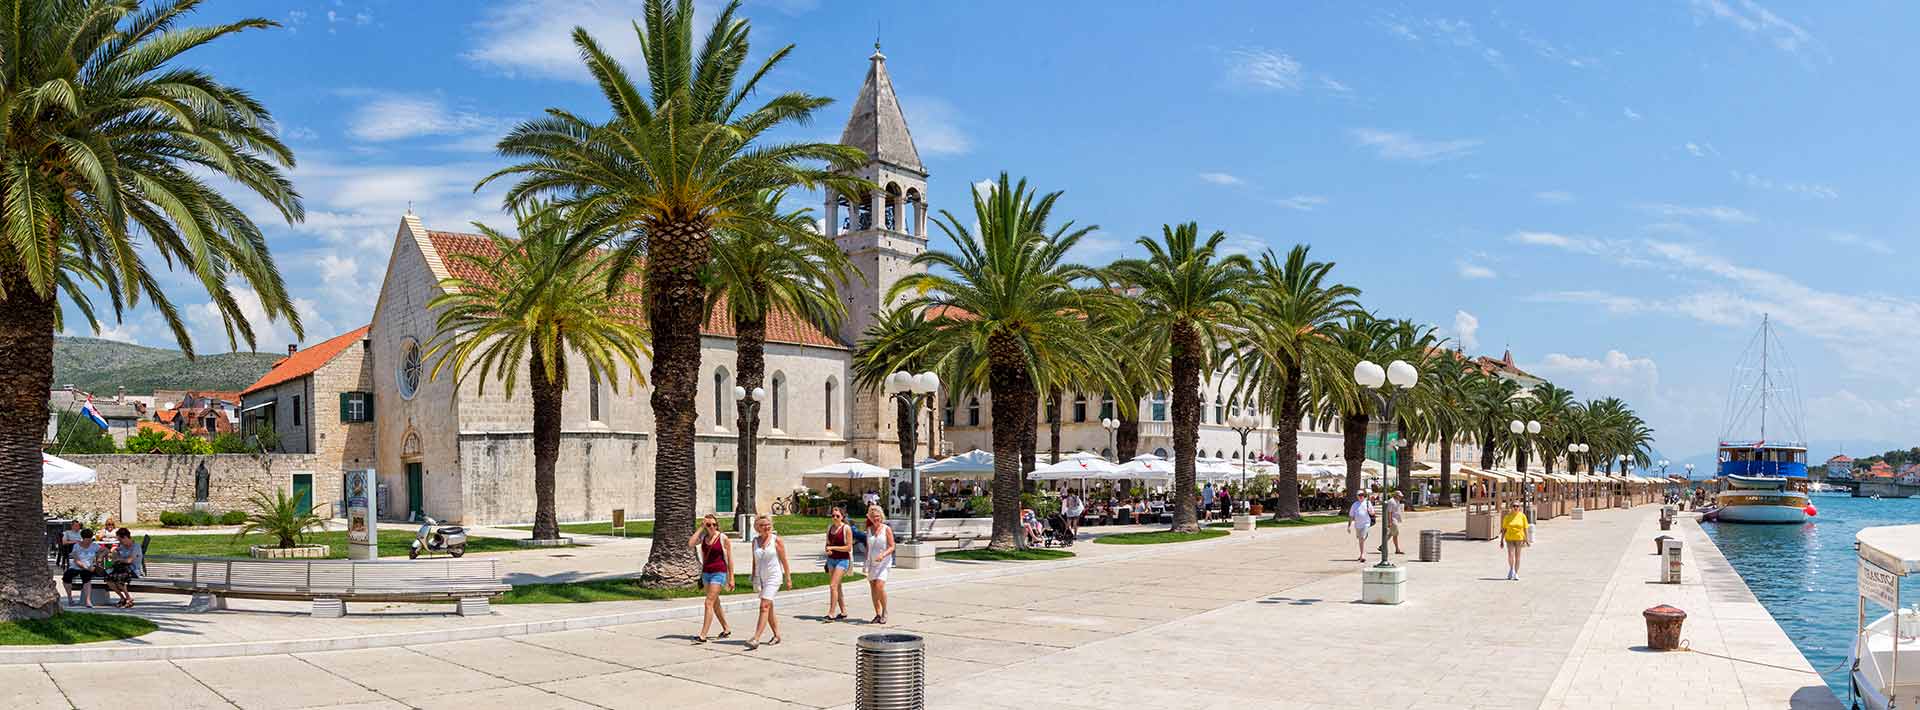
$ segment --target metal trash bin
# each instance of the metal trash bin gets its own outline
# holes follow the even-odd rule
[[[1642,611],[1647,627],[1647,647],[1652,650],[1661,651],[1679,650],[1682,626],[1687,615],[1683,610],[1664,604]]]
[[[860,636],[856,645],[856,677],[854,706],[858,710],[919,710],[924,707],[925,661],[925,642],[922,636],[903,633],[880,633]]]
[[[1436,529],[1425,529],[1420,532],[1419,561],[1426,562],[1439,562],[1441,555],[1441,531]]]

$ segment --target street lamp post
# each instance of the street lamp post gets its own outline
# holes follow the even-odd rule
[[[1588,493],[1586,489],[1587,484],[1584,479],[1584,475],[1575,463],[1577,457],[1580,462],[1586,463],[1586,455],[1591,447],[1585,443],[1573,443],[1568,445],[1569,459],[1569,466],[1575,470],[1577,490],[1575,508],[1584,511],[1584,504]]]
[[[743,513],[737,501],[734,506],[734,527],[744,541],[752,542],[754,534],[752,518],[757,510],[755,499],[757,492],[757,475],[758,415],[762,400],[767,396],[764,387],[755,387],[751,391],[736,385],[733,389],[734,397],[746,403],[746,414],[740,434],[743,464],[740,476],[739,499],[746,503],[747,512]]]
[[[1522,478],[1522,511],[1530,521],[1534,518],[1531,506],[1531,490],[1527,472],[1524,466],[1525,460],[1534,446],[1533,437],[1537,437],[1542,430],[1542,425],[1537,420],[1529,420],[1525,422],[1518,420],[1512,420],[1509,425],[1510,432],[1519,436],[1523,446],[1518,455]]]
[[[1119,419],[1111,418],[1102,418],[1100,423],[1102,428],[1105,430],[1109,438],[1109,450],[1116,464],[1118,457],[1116,435],[1117,430],[1120,425]]]
[[[918,447],[917,427],[920,410],[939,388],[939,378],[931,372],[925,372],[915,375],[905,371],[897,371],[886,378],[885,384],[890,396],[911,415],[905,418],[906,430],[900,433],[909,441],[909,452]],[[909,514],[909,543],[918,543],[918,524],[921,514],[921,482],[914,455],[908,457],[908,473],[912,482],[912,496]]]
[[[1353,377],[1358,384],[1374,397],[1380,408],[1385,428],[1383,435],[1397,434],[1394,410],[1403,394],[1417,384],[1418,372],[1412,365],[1400,360],[1393,361],[1385,368],[1364,359],[1354,367]],[[1375,568],[1396,568],[1389,556],[1387,525],[1383,524],[1381,530],[1380,554],[1381,560]]]
[[[1249,502],[1247,491],[1247,473],[1248,469],[1247,452],[1247,440],[1250,433],[1259,427],[1259,418],[1240,409],[1237,410],[1227,418],[1227,425],[1240,436],[1240,459],[1242,471],[1242,485],[1237,503],[1242,506],[1247,506]]]

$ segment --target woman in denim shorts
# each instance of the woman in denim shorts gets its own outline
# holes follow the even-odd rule
[[[731,557],[731,544],[719,529],[716,515],[710,512],[704,518],[701,526],[689,540],[689,546],[695,550],[702,563],[701,583],[705,591],[705,599],[701,629],[694,643],[706,643],[711,623],[717,619],[722,630],[718,637],[723,639],[730,636],[730,627],[724,616],[719,597],[723,590],[730,591],[734,588]]]
[[[846,513],[844,507],[835,507],[832,511],[832,521],[826,533],[825,551],[826,555],[825,568],[829,575],[829,608],[823,620],[829,622],[847,619],[842,581],[850,567],[852,550],[854,543],[854,531],[846,521]]]

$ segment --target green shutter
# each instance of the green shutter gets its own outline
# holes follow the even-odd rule
[[[339,410],[338,408],[339,421],[344,423],[354,421],[350,418],[349,409],[349,405],[350,397],[355,393],[347,392],[341,392],[339,396]]]
[[[362,417],[361,421],[370,422],[374,420],[374,394],[370,392],[359,393],[364,404]]]

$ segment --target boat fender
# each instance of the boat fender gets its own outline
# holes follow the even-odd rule
[[[1813,517],[1817,516],[1817,510],[1815,506],[1809,503],[1803,510],[1808,517]]]

